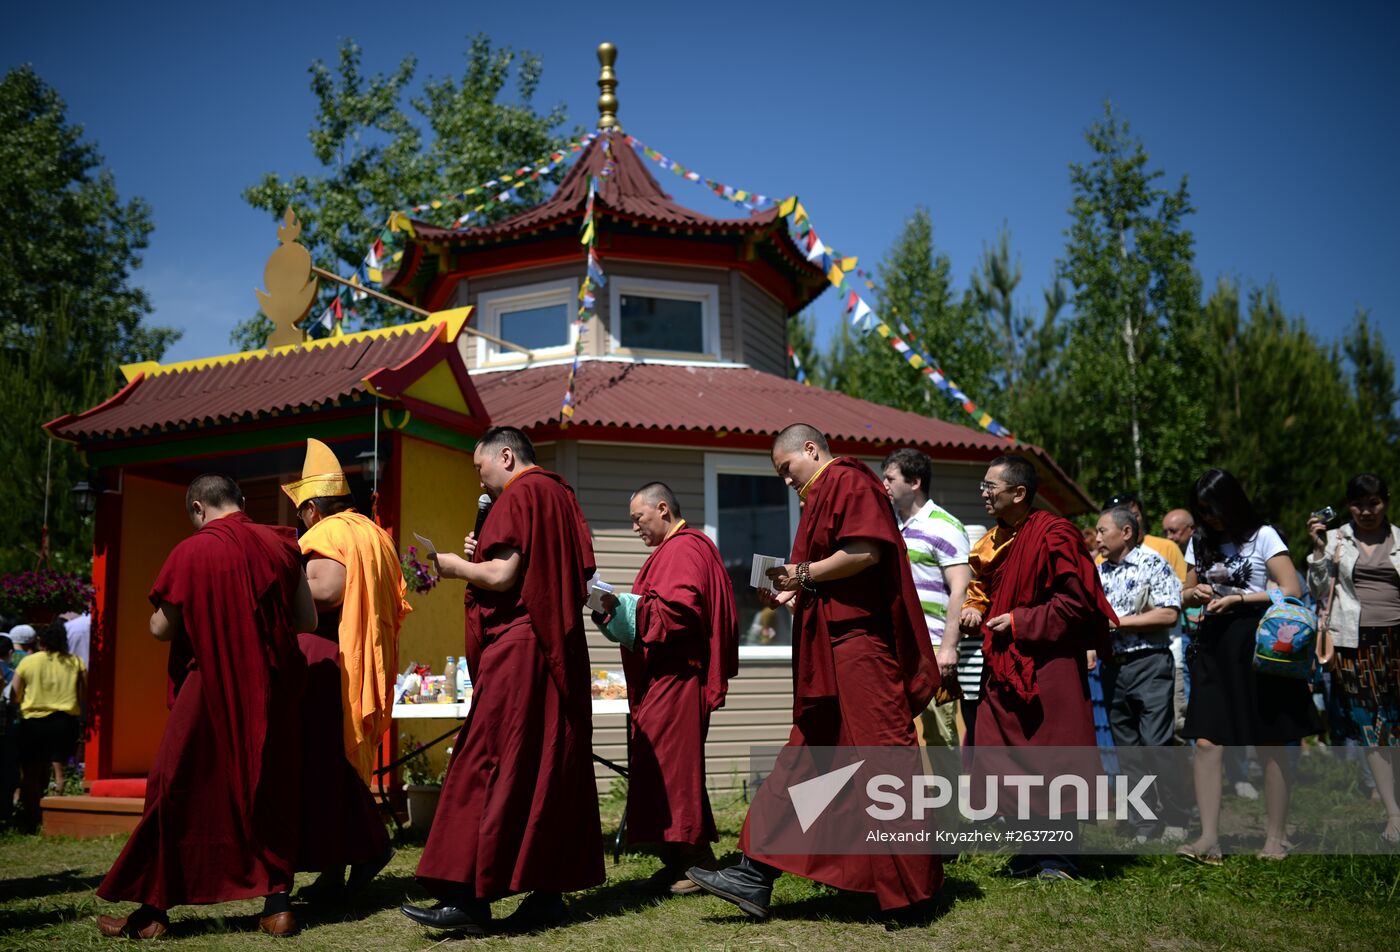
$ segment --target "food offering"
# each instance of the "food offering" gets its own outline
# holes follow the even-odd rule
[[[595,699],[610,700],[625,699],[627,695],[625,678],[621,672],[602,669],[594,669],[591,687],[591,696]]]

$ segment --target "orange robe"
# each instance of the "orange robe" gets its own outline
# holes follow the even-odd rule
[[[379,743],[390,722],[393,690],[398,661],[398,640],[402,621],[411,609],[405,598],[406,587],[395,543],[388,533],[360,513],[346,511],[323,518],[303,535],[299,543],[304,556],[329,558],[345,566],[346,578],[338,631],[342,686],[344,690],[343,740],[346,757],[368,784],[375,766]]]

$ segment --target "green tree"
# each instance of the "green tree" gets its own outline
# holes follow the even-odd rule
[[[1151,513],[1180,500],[1182,487],[1197,475],[1205,458],[1203,393],[1199,385],[1200,341],[1200,286],[1194,266],[1194,240],[1184,221],[1193,210],[1185,178],[1170,191],[1156,185],[1163,172],[1148,169],[1149,154],[1108,106],[1103,117],[1085,133],[1094,158],[1088,163],[1070,165],[1073,200],[1066,252],[1058,273],[1069,287],[1073,308],[1059,362],[1061,392],[1057,398],[1060,425],[1047,447],[1093,496],[1102,497],[1123,488],[1137,488]]]
[[[822,387],[827,386],[827,356],[818,349],[816,342],[816,317],[809,312],[802,312],[790,320],[788,327],[788,342],[802,367],[807,384]],[[793,362],[789,358],[787,366],[787,376],[791,379],[796,379],[797,375]]]
[[[1213,398],[1207,402],[1210,464],[1221,466],[1238,477],[1263,517],[1280,525],[1297,555],[1309,548],[1303,528],[1309,512],[1340,499],[1345,481],[1357,471],[1371,433],[1356,428],[1358,401],[1338,346],[1317,340],[1301,317],[1288,318],[1274,286],[1248,291],[1242,311],[1240,290],[1232,281],[1221,281],[1204,306],[1207,349],[1213,358],[1201,363],[1204,381]]]
[[[27,65],[9,71],[0,82],[0,379],[6,381],[0,401],[0,463],[12,504],[0,532],[0,570],[32,566],[43,517],[48,440],[39,425],[62,414],[84,409],[113,392],[121,381],[118,366],[124,363],[159,358],[179,333],[143,323],[151,308],[145,293],[131,281],[152,228],[149,207],[139,199],[122,201],[95,145],[84,140],[82,127],[69,123],[64,100]],[[90,538],[70,508],[68,488],[82,469],[69,445],[57,444],[53,453],[51,544],[57,560],[81,564],[90,553]]]
[[[427,81],[417,96],[410,94],[418,63],[412,56],[404,58],[391,74],[366,77],[361,70],[361,48],[352,40],[342,41],[335,69],[318,59],[310,67],[312,92],[317,102],[317,119],[308,137],[322,173],[285,178],[272,171],[243,194],[247,202],[278,220],[287,206],[294,207],[303,225],[302,240],[318,266],[348,277],[359,267],[369,247],[383,230],[391,212],[456,193],[512,170],[519,162],[534,162],[567,141],[559,130],[567,117],[562,104],[541,112],[533,105],[542,73],[541,59],[533,54],[494,46],[485,35],[472,37],[462,75]],[[404,311],[366,299],[356,306],[363,327],[401,323]],[[239,325],[231,339],[244,349],[260,347],[272,325],[260,314]],[[471,206],[449,202],[425,217],[447,226]],[[486,222],[518,212],[520,207],[501,203],[488,209],[472,222]],[[521,203],[537,202],[543,195],[543,178],[520,191]],[[323,305],[339,289],[323,288]]]
[[[1000,409],[1000,400],[992,385],[999,363],[995,343],[987,324],[977,312],[970,292],[959,295],[952,288],[950,258],[935,249],[931,217],[922,207],[911,216],[887,258],[878,266],[879,284],[876,304],[880,317],[903,338],[899,325],[902,321],[912,332],[912,345],[928,354],[969,395],[996,415]],[[843,319],[833,342],[828,384],[850,395],[959,423],[967,423],[967,415],[960,405],[936,389],[924,375],[914,370],[886,339],[873,330],[862,332]]]
[[[1400,394],[1397,390],[1395,362],[1379,329],[1372,324],[1368,312],[1360,311],[1342,341],[1342,350],[1351,369],[1354,405],[1353,419],[1348,427],[1355,445],[1350,463],[1355,472],[1370,471],[1379,473],[1389,480],[1400,482]]]
[[[1019,258],[1012,259],[1009,230],[1004,224],[994,248],[984,247],[979,269],[973,273],[971,283],[973,301],[988,323],[1002,353],[1001,381],[1009,401],[1014,402],[1027,342],[1026,338],[1031,329],[1029,319],[1017,309],[1014,296],[1022,277],[1022,268]]]

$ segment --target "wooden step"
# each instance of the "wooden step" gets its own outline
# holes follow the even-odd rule
[[[43,819],[42,832],[48,836],[68,836],[78,838],[91,838],[132,832],[140,819],[144,808],[144,799],[137,797],[98,797],[82,795],[78,796],[46,796],[41,801]]]

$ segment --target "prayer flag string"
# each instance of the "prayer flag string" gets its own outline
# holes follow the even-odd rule
[[[599,178],[591,176],[583,220],[580,227],[580,242],[585,248],[586,271],[578,296],[578,304],[573,329],[575,349],[561,406],[560,426],[565,429],[572,421],[576,407],[575,385],[583,351],[585,330],[596,311],[596,290],[605,285],[606,279],[596,247],[596,232],[595,213],[597,192],[599,187]],[[610,158],[599,174],[612,174]]]
[[[933,385],[954,400],[987,432],[1014,440],[1010,431],[977,406],[947,375],[926,351],[914,347],[894,333],[862,296],[851,288],[846,276],[854,274],[863,279],[868,290],[876,290],[871,275],[858,267],[858,258],[851,256],[842,256],[821,241],[804,206],[795,196],[778,202],[771,197],[737,188],[703,176],[627,134],[623,140],[646,158],[683,179],[701,185],[719,197],[752,210],[777,204],[779,214],[788,220],[789,228],[799,247],[805,249],[805,257],[825,273],[829,282],[841,292],[853,324],[861,333],[878,332],[917,371],[921,372]],[[790,346],[789,357],[793,360],[799,380],[805,383],[805,375]],[[912,342],[916,340],[906,325],[900,322],[901,333]]]

